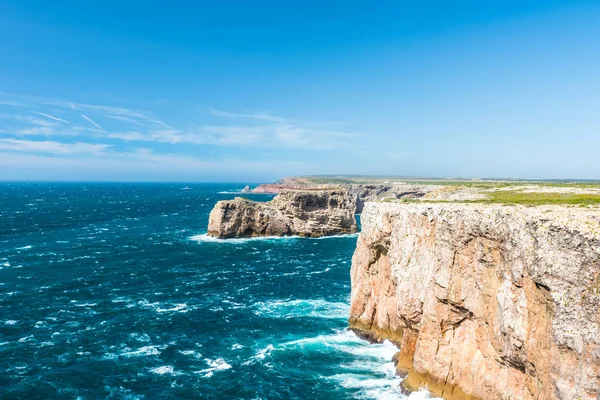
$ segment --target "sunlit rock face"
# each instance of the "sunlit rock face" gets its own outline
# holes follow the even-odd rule
[[[362,229],[354,256],[351,273],[352,287],[350,325],[376,339],[388,338],[399,344],[401,349],[395,358],[399,372],[408,374],[403,383],[410,390],[426,387],[435,395],[450,399],[576,399],[597,400],[600,389],[600,211],[595,209],[542,206],[537,207],[436,203],[424,204],[366,203],[361,217]]]
[[[209,219],[208,234],[220,238],[228,238],[262,236],[283,236],[296,235],[306,237],[318,237],[354,233],[358,230],[355,218],[356,202],[356,197],[347,190],[343,189],[333,190],[283,190],[272,200],[268,202],[258,202],[240,198],[218,202],[211,212]]]

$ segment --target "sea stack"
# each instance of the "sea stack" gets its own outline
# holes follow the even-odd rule
[[[346,189],[334,189],[332,190],[283,190],[272,200],[268,202],[258,202],[239,197],[232,200],[219,201],[210,213],[208,230],[208,234],[220,238],[237,238],[261,236],[288,236],[295,235],[305,237],[319,237],[353,233],[357,232],[357,226],[355,218],[356,204],[356,197]]]
[[[446,400],[463,399],[505,400],[513,399],[535,400],[597,400],[600,395],[600,211],[596,208],[544,205],[532,207],[517,205],[429,203],[399,203],[367,202],[361,217],[362,226],[352,264],[351,277],[352,284],[350,325],[361,333],[377,340],[389,339],[399,344],[400,351],[395,358],[399,372],[407,375],[402,384],[409,390],[425,388]]]

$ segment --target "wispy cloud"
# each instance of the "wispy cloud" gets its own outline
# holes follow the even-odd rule
[[[67,143],[52,141],[36,141],[7,138],[8,139],[0,139],[0,150],[16,151],[34,153],[48,153],[58,155],[87,154],[99,155],[105,152],[105,151],[112,146],[106,144],[86,143],[79,142],[71,143]]]
[[[45,126],[42,126],[38,127],[33,127],[22,129],[16,130],[15,133],[19,135],[40,135],[47,136],[55,134],[55,129],[51,127]]]
[[[103,131],[102,127],[95,122],[90,118],[87,116],[83,114],[80,114],[82,118],[86,119],[86,120],[92,124],[100,130]]]
[[[44,113],[38,112],[31,112],[33,113],[56,121],[65,123],[70,124],[70,122],[60,118]]]
[[[333,149],[346,146],[351,139],[360,137],[360,134],[323,129],[321,124],[293,120],[269,114],[259,113],[244,114],[221,111],[210,109],[212,114],[227,118],[258,120],[268,123],[257,127],[253,124],[230,126],[210,126],[204,127],[205,132],[212,134],[207,137],[211,144],[224,145],[239,145],[271,148],[276,147],[299,148],[317,150]]]
[[[287,121],[283,118],[265,113],[251,113],[247,114],[241,113],[235,113],[210,109],[211,113],[217,116],[231,118],[251,119],[268,121],[275,122],[283,122]]]
[[[4,132],[17,135],[38,135],[71,136],[76,135],[97,138],[106,138],[128,142],[138,142],[220,146],[233,149],[244,148],[322,150],[336,150],[356,145],[363,134],[330,129],[333,124],[288,118],[265,112],[236,112],[213,109],[206,110],[213,117],[210,124],[194,124],[194,120],[176,124],[169,124],[153,116],[149,113],[117,106],[76,103],[62,100],[22,96],[17,98],[7,100],[24,107],[29,106],[37,108],[33,113],[41,118],[21,118],[19,126],[0,126],[0,133]]]
[[[172,144],[184,142],[193,143],[193,141],[186,135],[181,134],[179,131],[171,129],[162,129],[164,130],[159,130],[144,132],[138,132],[136,131],[119,133],[119,132],[107,134],[109,138],[119,139],[127,141],[142,141],[166,143],[172,143]]]
[[[171,129],[170,125],[148,114],[149,113],[118,106],[108,106],[104,105],[80,103],[62,100],[54,98],[48,98],[33,96],[18,95],[0,92],[0,95],[6,99],[0,99],[0,105],[9,105],[17,107],[32,108],[52,108],[66,112],[73,112],[74,109],[94,117],[99,116],[105,117],[112,116],[128,117],[139,122],[147,122]]]
[[[32,108],[32,107],[18,102],[12,101],[0,101],[0,105],[3,105],[17,107]]]
[[[137,125],[143,126],[144,124],[135,119],[129,117],[112,115],[106,115],[103,117],[110,119],[126,122]]]

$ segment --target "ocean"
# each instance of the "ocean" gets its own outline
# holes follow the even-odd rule
[[[273,238],[218,240],[206,236],[208,215],[216,201],[235,197],[244,184],[0,183],[0,399],[186,399],[404,399],[391,359],[397,348],[389,342],[370,345],[347,329],[350,294],[350,266],[357,235],[319,239]],[[427,398],[425,391],[411,394],[410,399]],[[248,195],[257,200],[270,200],[269,195]]]

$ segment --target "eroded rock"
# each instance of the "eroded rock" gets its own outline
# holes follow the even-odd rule
[[[334,190],[283,190],[272,200],[268,202],[258,202],[240,198],[218,202],[211,212],[209,219],[208,234],[220,238],[228,238],[262,236],[283,236],[296,235],[306,237],[317,237],[353,233],[357,232],[357,227],[354,213],[356,209],[356,197],[343,188]]]
[[[399,343],[401,350],[395,358],[399,370],[408,374],[403,384],[412,391],[425,386],[435,395],[448,399],[541,399],[596,400],[600,390],[600,210],[551,206],[526,207],[477,204],[400,204],[374,202],[365,204],[361,220],[362,227],[352,265],[351,326],[381,339],[387,338]]]

